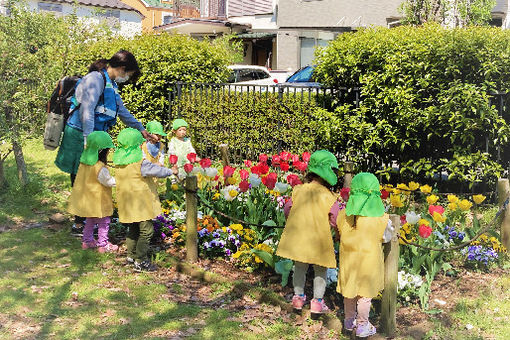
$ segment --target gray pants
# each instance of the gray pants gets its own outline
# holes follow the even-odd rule
[[[317,265],[313,265],[314,269],[313,293],[315,299],[319,299],[323,298],[325,292],[326,286],[326,276],[327,268]],[[304,294],[304,289],[306,277],[306,274],[308,270],[309,264],[299,262],[295,262],[294,265],[293,283],[294,289],[294,293],[297,295]]]

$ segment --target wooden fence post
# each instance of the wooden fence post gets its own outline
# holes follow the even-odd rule
[[[190,262],[196,262],[198,258],[197,233],[197,199],[196,195],[197,185],[197,176],[188,176],[185,183],[186,189],[186,260]]]
[[[228,144],[221,144],[219,145],[220,153],[221,157],[223,166],[225,166],[230,165],[229,156],[229,151]]]
[[[510,249],[510,209],[507,208],[502,214],[501,223],[501,232],[500,230],[501,235],[502,243],[506,248],[506,249]],[[498,179],[497,187],[498,205],[501,206],[510,195],[510,186],[509,179],[503,179]]]
[[[346,161],[345,163],[344,161],[344,182],[343,187],[350,187],[350,186],[353,176],[354,165],[353,162]]]
[[[389,337],[394,337],[396,330],[396,312],[397,298],[398,276],[399,246],[399,242],[398,238],[400,227],[400,216],[392,214],[390,218],[395,229],[393,237],[391,241],[383,245],[384,255],[384,289],[382,295],[381,318],[380,325],[384,334]]]

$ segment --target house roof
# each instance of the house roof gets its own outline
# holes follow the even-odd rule
[[[165,3],[160,0],[140,0],[143,2],[147,5],[147,7],[153,8],[157,8],[174,9],[174,5],[173,3]],[[180,0],[180,6],[200,8],[200,0]],[[174,4],[175,3],[176,0],[174,0]]]
[[[79,4],[89,6],[106,8],[115,9],[127,10],[131,11],[135,11],[141,14],[138,10],[126,4],[119,0],[76,0],[78,1],[72,0],[50,0],[50,2],[56,2],[73,4],[76,2]]]
[[[179,33],[184,34],[206,34],[229,33],[230,31],[231,23],[225,20],[208,19],[196,18],[178,18],[170,23],[154,27],[154,29],[159,30],[175,30]]]

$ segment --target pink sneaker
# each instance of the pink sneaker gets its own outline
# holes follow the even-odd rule
[[[109,242],[104,246],[100,247],[98,247],[98,251],[99,253],[112,252],[116,252],[118,250],[118,246],[116,245],[114,245]]]
[[[312,300],[311,301],[311,313],[316,314],[321,314],[325,313],[329,311],[329,309],[324,302],[324,300],[322,299],[314,299]]]
[[[91,242],[82,242],[82,249],[86,250],[87,249],[93,249],[97,247],[97,245],[95,241]]]
[[[305,303],[306,299],[306,295],[294,295],[292,299],[292,304],[294,309],[299,310],[301,310],[303,307]]]
[[[359,337],[363,338],[365,337],[369,337],[376,334],[376,329],[370,322],[366,322],[368,323],[357,325],[356,328],[356,336]]]

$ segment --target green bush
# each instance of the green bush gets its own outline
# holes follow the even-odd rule
[[[400,176],[416,179],[431,178],[446,170],[450,179],[467,180],[472,183],[495,179],[509,159],[505,158],[498,162],[498,147],[504,151],[510,136],[509,125],[488,102],[492,91],[509,91],[510,81],[510,33],[501,29],[475,27],[460,29],[446,29],[432,23],[419,28],[404,26],[393,29],[378,28],[343,34],[318,53],[316,74],[326,85],[333,86],[360,87],[362,101],[358,109],[348,104],[339,106],[334,112],[328,114],[322,125],[321,143],[349,156],[364,170],[375,170],[379,164],[388,164],[387,175],[392,161],[400,163]],[[486,140],[489,148],[487,153]]]

